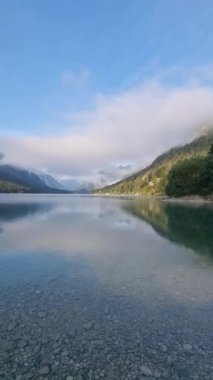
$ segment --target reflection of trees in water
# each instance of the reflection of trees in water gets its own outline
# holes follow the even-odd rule
[[[3,222],[9,222],[14,220],[21,219],[34,214],[39,213],[45,213],[49,211],[53,208],[53,204],[31,203],[3,203],[5,204],[0,204],[0,221]]]
[[[212,232],[213,228],[213,207],[209,205],[190,205],[164,202],[159,200],[150,198],[150,199],[141,200],[124,205],[124,210],[136,216],[149,223],[157,233],[176,243],[181,244],[202,254],[210,254],[213,258],[213,236]]]

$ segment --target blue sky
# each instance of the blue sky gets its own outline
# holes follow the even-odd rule
[[[138,88],[147,88],[147,82],[156,80],[161,88],[171,88],[175,91],[183,87],[188,90],[194,81],[201,88],[211,92],[213,75],[213,29],[212,25],[213,15],[213,0],[101,0],[0,0],[0,134],[4,136],[25,138],[38,137],[46,139],[78,131],[80,135],[91,128],[91,119],[96,119],[104,100],[113,107],[119,97],[124,97],[131,92],[136,93]],[[136,158],[130,155],[126,160],[135,162]],[[116,161],[126,161],[121,154]],[[49,168],[44,161],[44,167]]]

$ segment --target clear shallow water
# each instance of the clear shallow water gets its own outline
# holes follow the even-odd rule
[[[68,196],[21,196],[1,196],[0,203],[0,379],[70,379],[120,379],[213,379],[212,355],[213,349],[213,205],[167,203],[149,198],[139,200]]]

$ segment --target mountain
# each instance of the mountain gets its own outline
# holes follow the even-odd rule
[[[70,190],[68,189],[67,189],[57,180],[52,176],[48,174],[39,172],[36,172],[36,173],[43,182],[49,187],[61,190]]]
[[[159,156],[146,168],[114,184],[105,187],[96,191],[99,194],[145,194],[156,195],[165,194],[168,181],[168,177],[170,172],[179,162],[201,157],[207,157],[208,153],[213,142],[213,131],[211,130],[205,134],[195,139],[191,142],[182,146],[175,147]]]
[[[89,193],[94,192],[94,190],[102,188],[107,186],[119,180],[128,174],[129,174],[133,166],[129,164],[127,165],[120,165],[114,166],[109,169],[100,169],[91,176],[93,177],[81,178],[67,178],[59,181],[63,187],[68,190],[78,192],[85,192]]]
[[[65,179],[60,181],[61,185],[65,189],[73,192],[80,193],[89,193],[93,191],[94,189],[94,184],[90,182],[81,180],[73,179]]]
[[[6,192],[7,193],[13,192],[20,193],[18,192],[25,193],[68,193],[68,191],[59,189],[52,186],[48,186],[38,175],[33,172],[10,165],[4,164],[0,164],[0,192],[2,193]]]
[[[23,219],[30,215],[46,213],[52,211],[53,207],[54,207],[52,203],[48,202],[49,203],[39,202],[26,202],[22,201],[24,202],[12,203],[4,202],[0,202],[0,223],[3,224],[10,221]],[[0,231],[2,231],[2,227],[0,224]]]

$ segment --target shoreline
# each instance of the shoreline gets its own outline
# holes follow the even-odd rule
[[[166,200],[169,202],[186,202],[207,203],[211,203],[213,202],[213,198],[212,196],[210,197],[192,196],[182,196],[184,197],[176,198],[172,197],[168,197]]]
[[[187,196],[179,197],[170,197],[166,195],[160,194],[156,195],[146,194],[118,194],[102,193],[104,194],[96,193],[81,194],[75,193],[64,193],[66,194],[60,193],[5,193],[1,192],[0,195],[5,196],[11,195],[11,196],[15,195],[17,196],[21,195],[22,197],[32,195],[36,197],[37,196],[61,196],[59,195],[68,196],[75,196],[98,197],[115,198],[128,199],[152,198],[158,199],[166,202],[183,203],[213,203],[213,195],[211,195],[203,197],[196,195]]]
[[[102,194],[94,193],[93,196],[107,197],[132,198],[154,198],[159,199],[163,201],[170,202],[175,202],[182,203],[187,202],[195,203],[193,202],[200,203],[213,203],[213,195],[209,196],[202,197],[198,195],[185,196],[181,197],[170,197],[166,195],[159,195],[139,194],[112,194],[108,193]]]

